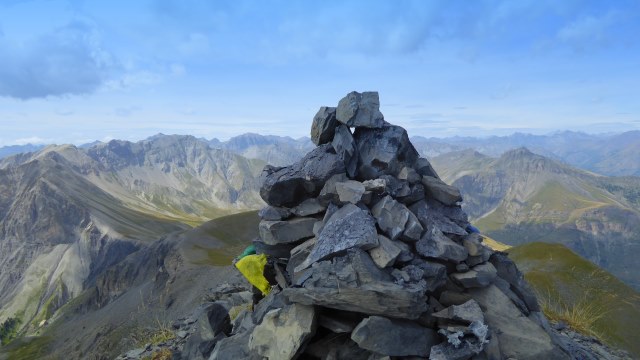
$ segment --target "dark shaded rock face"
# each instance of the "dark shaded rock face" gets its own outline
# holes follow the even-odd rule
[[[230,337],[216,340],[210,359],[227,359],[229,353],[245,357],[254,354],[271,359],[315,358],[386,359],[399,356],[439,359],[569,359],[568,355],[545,329],[535,297],[512,261],[484,245],[482,236],[467,233],[468,220],[459,203],[462,199],[458,190],[440,180],[426,158],[419,158],[404,129],[387,123],[380,112],[378,94],[352,92],[340,101],[333,116],[333,108],[322,107],[312,122],[312,138],[319,146],[297,163],[283,168],[265,167],[260,194],[269,206],[261,212],[260,238],[255,240],[257,250],[272,257],[280,274],[270,294],[254,307],[253,315],[242,318]]]

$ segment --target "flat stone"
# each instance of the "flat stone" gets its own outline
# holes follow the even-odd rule
[[[295,219],[284,221],[261,221],[259,225],[259,232],[261,240],[268,245],[274,245],[292,243],[314,236],[313,231],[313,226],[317,219],[311,218],[293,218]]]
[[[418,318],[422,312],[426,311],[426,298],[424,287],[410,284],[403,287],[393,283],[390,275],[376,266],[366,252],[356,247],[348,250],[346,255],[319,262],[307,270],[307,276],[296,285],[303,287],[292,287],[283,290],[283,294],[288,297],[290,301],[311,305],[317,305],[329,308],[354,312],[412,319]]]
[[[336,183],[336,190],[338,194],[340,202],[348,202],[354,204],[360,202],[365,191],[364,185],[360,182],[352,180],[348,180],[348,181]]]
[[[426,283],[426,290],[429,292],[433,292],[446,284],[447,278],[447,270],[445,265],[439,263],[418,258],[415,258],[408,263],[418,267],[423,271],[423,278]]]
[[[424,235],[416,244],[416,250],[421,255],[428,258],[433,258],[446,260],[456,262],[464,261],[467,257],[467,250],[462,246],[449,239],[436,227],[433,227],[424,234]]]
[[[402,240],[413,241],[417,241],[421,236],[423,229],[415,215],[405,206],[392,198],[391,196],[387,195],[372,208],[372,213],[375,217],[380,228],[390,239],[394,240],[402,236]]]
[[[249,340],[255,325],[251,329],[230,337],[224,338],[217,342],[215,347],[209,359],[210,360],[234,360],[238,359],[255,360],[262,360],[263,357],[249,350]]]
[[[454,291],[446,290],[441,293],[439,298],[439,302],[444,306],[461,305],[467,302],[472,299],[468,294]]]
[[[436,344],[439,340],[435,331],[418,325],[412,322],[395,320],[380,316],[372,316],[363,320],[354,330],[351,335],[351,339],[363,348],[379,354],[391,356],[428,356],[432,346]]]
[[[358,179],[363,181],[378,178],[382,175],[386,174],[396,176],[404,166],[412,166],[418,158],[418,153],[410,142],[406,131],[402,127],[391,125],[386,125],[381,128],[357,128],[354,134],[354,138],[359,156],[358,161]]]
[[[263,220],[273,221],[277,221],[287,219],[291,214],[289,209],[280,207],[274,207],[269,205],[263,208],[258,212],[259,217]]]
[[[470,270],[464,273],[455,273],[451,274],[451,278],[457,283],[467,289],[472,288],[485,287],[491,284],[497,275],[496,268],[490,263],[485,263],[474,267]]]
[[[511,358],[522,360],[547,359],[552,360],[569,359],[568,355],[555,345],[552,340],[542,327],[522,314],[520,310],[494,285],[490,285],[484,288],[468,290],[470,295],[475,299],[484,311],[485,321],[492,333],[492,341],[497,338],[503,358],[507,359]]]
[[[336,107],[330,107],[322,106],[313,118],[311,130],[311,140],[316,145],[320,145],[331,142],[334,137],[335,128],[338,124],[336,117]]]
[[[425,229],[429,229],[433,227],[436,227],[444,233],[465,236],[468,234],[463,228],[443,214],[441,210],[445,207],[440,205],[440,208],[434,208],[425,201],[421,200],[411,205],[409,208],[417,218]]]
[[[289,243],[284,243],[272,245],[269,245],[263,242],[261,239],[257,238],[252,242],[255,247],[257,254],[265,254],[272,257],[280,258],[284,258],[288,257],[291,250],[299,244],[297,242]]]
[[[460,305],[453,305],[438,312],[431,315],[437,318],[465,324],[471,324],[472,322],[477,321],[484,323],[484,316],[481,308],[475,300],[470,300]]]
[[[251,335],[249,341],[249,349],[264,357],[271,359],[294,359],[301,351],[305,342],[315,334],[316,326],[316,313],[313,306],[309,306],[293,303],[281,309],[270,310],[265,316],[260,324],[256,326]]]
[[[315,197],[319,194],[326,181],[334,175],[345,172],[344,162],[334,152],[331,144],[325,144],[317,147],[300,160],[292,165],[283,168],[265,167],[261,176],[262,184],[260,191],[261,197],[267,204],[278,207],[293,207],[308,198]]]
[[[396,260],[396,262],[404,263],[412,261],[415,257],[414,252],[412,246],[406,243],[397,241],[396,240],[395,245],[401,248],[401,252],[400,253]]]
[[[448,185],[441,180],[437,178],[429,176],[423,176],[422,181],[426,191],[427,195],[437,200],[446,205],[454,205],[458,202],[463,201],[459,190],[455,187]]]
[[[356,149],[356,145],[350,130],[346,125],[339,125],[336,129],[332,143],[331,143],[335,151],[344,163],[347,173],[350,178],[355,178],[357,169],[358,158],[358,154]]]
[[[408,206],[422,200],[425,200],[426,194],[424,186],[420,183],[416,183],[411,185],[409,189],[409,194],[405,196],[400,196],[396,197],[397,200],[404,204]]]
[[[378,92],[366,92],[360,93],[353,91],[340,100],[336,112],[336,119],[340,122],[350,127],[361,127],[378,128],[383,126],[384,122],[384,118],[379,109],[380,105]]]
[[[310,198],[305,200],[301,203],[292,209],[291,208],[291,213],[297,216],[302,217],[319,214],[325,211],[327,207],[320,203],[318,199],[314,198]]]
[[[379,246],[369,250],[370,255],[376,265],[381,268],[385,268],[394,264],[396,260],[402,251],[402,248],[396,244],[397,242],[393,241],[382,235],[378,235]]]
[[[335,212],[327,222],[318,236],[314,247],[305,261],[295,269],[300,271],[316,262],[348,249],[356,247],[366,250],[379,246],[377,234],[375,226],[375,221],[369,214],[353,204],[347,204]]]

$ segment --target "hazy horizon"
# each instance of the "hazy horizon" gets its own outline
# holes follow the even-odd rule
[[[320,105],[334,106],[348,91],[380,91],[381,110],[388,121],[405,127],[411,135],[431,137],[510,135],[515,132],[543,134],[566,130],[594,133],[622,132],[640,129],[640,102],[632,90],[640,80],[640,39],[633,35],[640,32],[640,3],[633,1],[602,2],[596,1],[379,1],[275,2],[193,0],[177,2],[162,0],[91,2],[80,0],[12,0],[0,2],[0,146],[31,143],[82,143],[110,139],[139,140],[160,132],[188,134],[200,137],[225,139],[248,132],[297,137],[308,136],[310,121]]]

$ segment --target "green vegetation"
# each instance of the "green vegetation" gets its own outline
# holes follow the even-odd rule
[[[15,338],[19,330],[19,326],[21,323],[21,319],[12,317],[4,321],[0,327],[0,344],[5,345]]]
[[[143,360],[169,360],[173,359],[173,354],[169,349],[165,348],[155,352],[151,355],[147,357],[144,357]]]
[[[17,339],[5,348],[1,348],[0,358],[2,354],[7,354],[9,360],[24,360],[43,359],[52,358],[46,356],[49,352],[49,346],[53,338],[46,336],[42,336],[40,337],[35,337],[21,338]]]
[[[625,349],[640,357],[640,344],[634,338],[640,331],[640,294],[609,273],[577,255],[563,245],[543,243],[531,243],[508,249],[510,256],[524,273],[526,278],[536,290],[547,315],[553,320],[562,320],[578,331],[588,334],[594,334],[611,345]]]

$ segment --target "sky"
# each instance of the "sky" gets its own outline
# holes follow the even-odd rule
[[[77,144],[114,139],[139,140],[158,133],[192,135],[223,140],[247,132],[297,137],[308,136],[312,118],[320,106],[334,106],[350,91],[379,91],[384,119],[407,129],[409,134],[429,137],[506,135],[516,132],[540,134],[569,130],[592,133],[619,132],[640,129],[640,1],[519,0],[515,1],[484,0],[470,1],[448,0],[277,1],[149,0],[123,1],[53,0],[0,0],[0,146],[16,144],[69,143]]]

